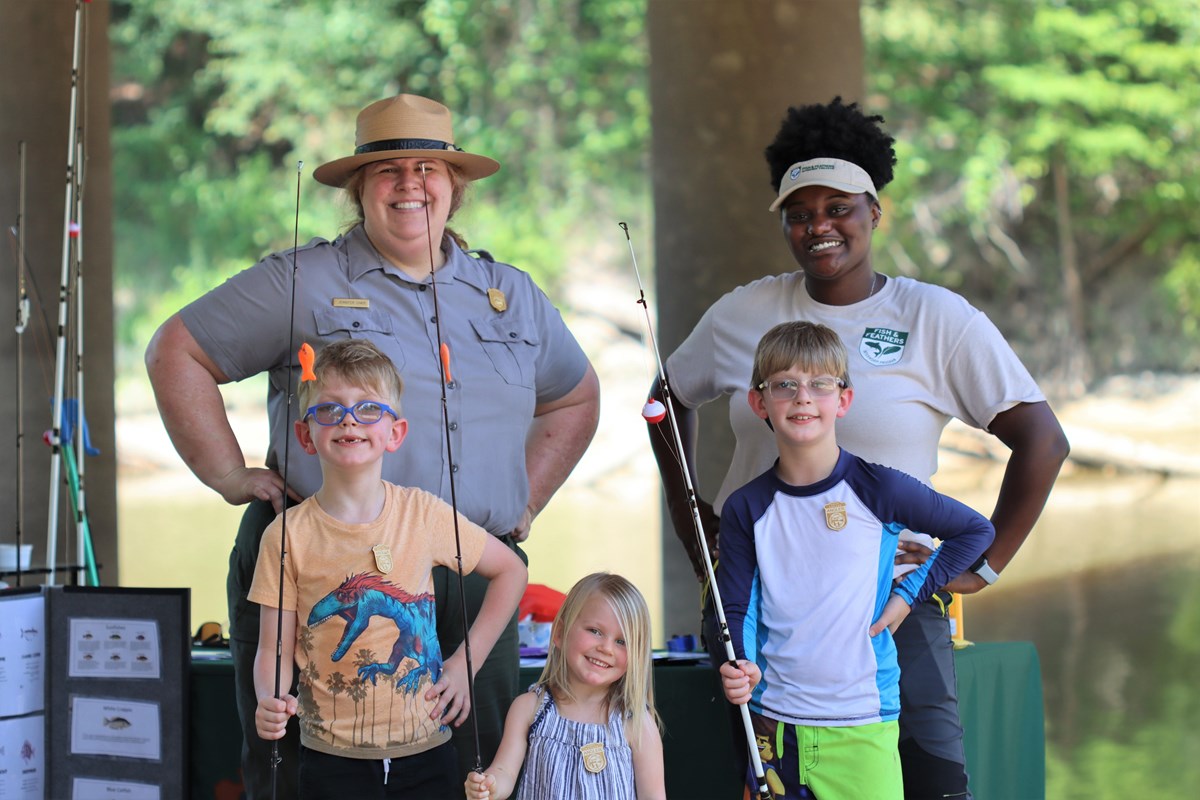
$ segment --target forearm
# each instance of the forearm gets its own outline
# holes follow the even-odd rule
[[[1064,461],[1069,453],[1069,444],[1054,414],[1044,402],[1019,406],[1004,413],[1001,425],[993,424],[993,432],[1012,449],[991,519],[995,529],[995,539],[985,554],[991,567],[999,573],[1010,563],[1033,528],[1043,509]]]
[[[279,694],[284,694],[292,684],[294,663],[296,616],[294,611],[280,611],[275,607],[259,606],[259,640],[254,663],[253,675],[256,697],[260,700],[276,697],[276,664],[279,670]],[[282,627],[278,624],[282,617]]]
[[[527,573],[523,569],[509,569],[489,578],[489,583],[478,613],[469,630],[469,637],[473,664],[477,670],[489,656],[493,648],[506,628],[521,599],[527,584]],[[455,654],[465,658],[465,641]]]
[[[595,372],[590,366],[578,385],[566,396],[557,401],[539,406],[535,413],[526,438],[526,467],[529,484],[528,506],[531,518],[540,512],[569,475],[586,450],[596,431],[599,418],[599,384]]]

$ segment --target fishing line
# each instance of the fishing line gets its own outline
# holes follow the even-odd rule
[[[720,629],[720,635],[729,665],[736,666],[736,655],[733,648],[709,550],[690,472],[683,459],[684,450],[671,393],[653,328],[635,253],[627,224],[618,222],[625,234],[639,290],[638,304],[642,306],[645,314],[650,343],[654,354],[664,406],[651,398],[643,409],[643,418],[655,425],[667,421],[684,484],[688,503],[705,569],[705,574],[710,586]],[[739,708],[758,787],[759,800],[770,800],[770,796],[750,715],[748,704],[739,704]]]
[[[434,254],[426,177],[427,165],[422,163],[417,166],[421,174],[428,244],[435,332],[438,347],[441,382],[441,405],[447,452],[448,473],[455,540],[458,586],[463,625],[464,650],[466,660],[468,697],[474,740],[474,772],[482,773],[483,768],[474,687],[474,672],[470,645],[466,598],[454,473],[454,465],[448,407],[447,386],[452,380],[450,369],[450,348],[443,339],[441,329],[441,319],[434,262]]]

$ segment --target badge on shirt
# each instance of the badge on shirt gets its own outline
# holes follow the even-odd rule
[[[584,763],[584,766],[587,771],[594,774],[599,773],[606,767],[606,758],[604,746],[603,742],[596,742],[584,745],[580,748]]]
[[[839,531],[845,528],[848,522],[848,518],[846,510],[846,504],[842,502],[830,502],[824,506],[825,519],[827,527],[831,530],[835,531]]]
[[[383,574],[389,574],[393,567],[393,560],[392,555],[388,546],[380,544],[372,547],[376,565],[378,571]]]
[[[869,363],[876,366],[887,366],[897,363],[902,359],[909,334],[907,331],[900,331],[884,328],[866,328],[860,341],[859,354]]]
[[[495,288],[487,288],[487,294],[491,307],[498,312],[503,312],[507,310],[507,301],[503,291]]]
[[[356,308],[369,309],[369,299],[365,298],[332,298],[332,306],[336,308]]]

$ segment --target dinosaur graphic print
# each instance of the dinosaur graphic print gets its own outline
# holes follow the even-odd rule
[[[301,725],[309,735],[325,738],[332,746],[335,740],[333,728],[338,719],[337,698],[343,694],[353,702],[354,718],[348,737],[355,747],[391,746],[430,736],[442,727],[418,710],[424,706],[423,692],[440,678],[443,660],[436,632],[435,598],[432,593],[412,594],[372,573],[353,574],[314,604],[299,634],[299,649],[311,656],[300,674]],[[344,628],[328,657],[335,665],[350,654],[353,671],[334,671],[324,678],[311,657],[316,627],[344,621]],[[314,686],[320,683],[331,703],[332,720],[325,721],[313,696]],[[383,714],[388,720],[385,741],[372,741],[375,724]],[[402,714],[401,730],[393,730],[393,711],[398,700],[410,713]],[[387,640],[393,643],[384,661],[371,646]],[[377,695],[380,688],[385,691],[385,703]],[[332,642],[332,636],[323,636],[321,641]],[[394,629],[394,639],[385,631]]]

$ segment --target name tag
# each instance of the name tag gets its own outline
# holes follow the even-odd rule
[[[368,298],[332,298],[332,306],[336,308],[359,308],[368,309],[370,302]]]

